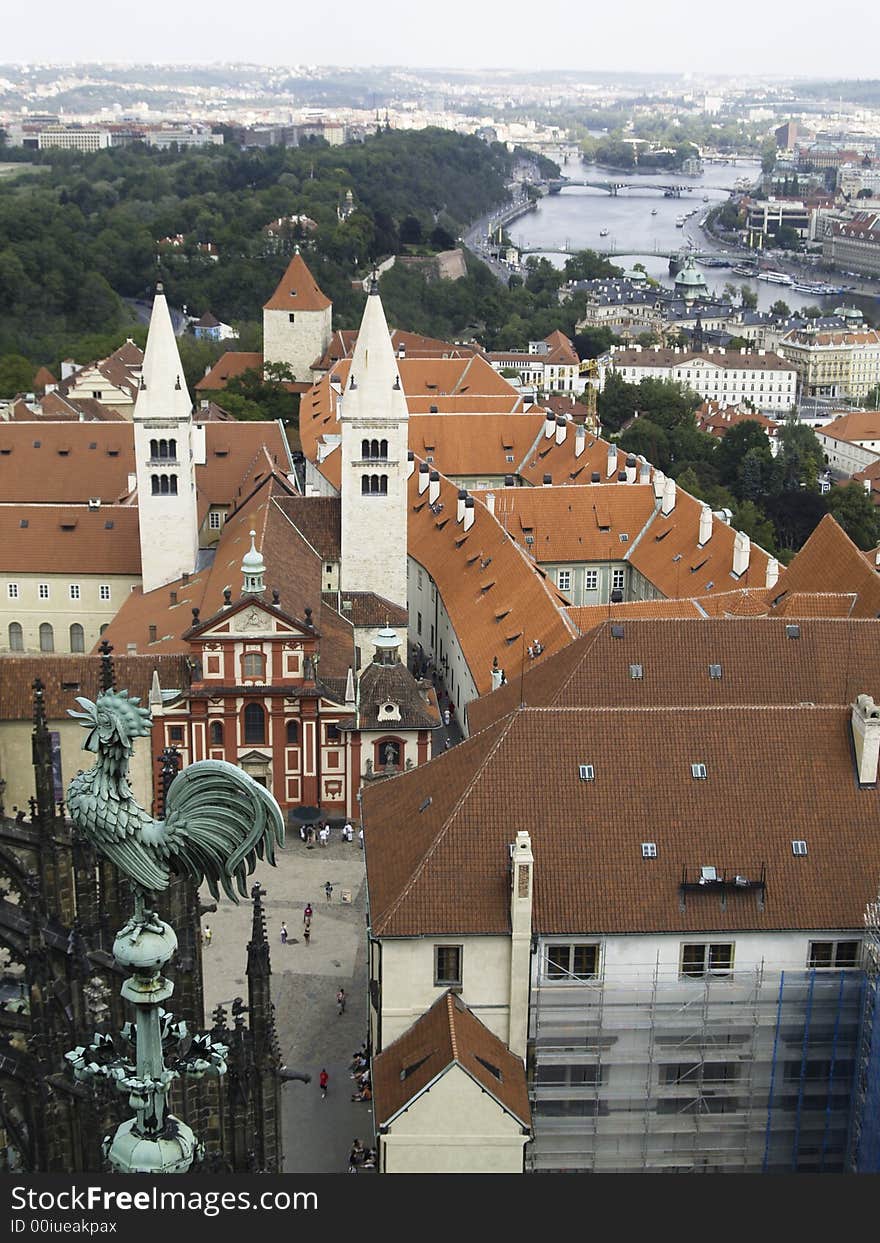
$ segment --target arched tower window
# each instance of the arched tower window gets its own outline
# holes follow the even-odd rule
[[[385,474],[378,476],[378,492],[382,495],[387,495],[388,487],[388,478]]]
[[[171,495],[177,495],[178,489],[177,485],[178,483],[177,476],[171,476],[169,482],[169,490]]]
[[[10,622],[8,630],[9,647],[11,651],[24,651],[23,636],[23,632],[21,624],[16,622]]]
[[[177,452],[176,439],[170,439],[168,442],[168,455],[171,460],[176,460],[177,456]]]
[[[154,473],[151,477],[151,486],[152,494],[156,495],[160,493],[160,477]]]
[[[159,457],[159,453],[158,442],[156,439],[150,439],[150,455],[151,459],[155,459]]]
[[[243,715],[244,723],[244,742],[251,744],[264,744],[266,739],[266,726],[264,709],[260,704],[252,702],[245,706]]]
[[[369,440],[365,439],[362,442],[362,451],[361,455],[363,461],[370,457],[370,445]]]
[[[387,439],[384,439],[379,442],[379,457],[383,460],[387,460],[388,456],[388,443]]]
[[[69,633],[70,643],[70,651],[73,653],[84,653],[84,631],[82,625],[78,623],[73,623],[70,627]]]
[[[43,652],[54,652],[54,632],[51,624],[44,622],[39,626],[39,638],[40,650]]]

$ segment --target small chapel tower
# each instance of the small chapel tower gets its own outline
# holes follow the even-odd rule
[[[148,592],[195,570],[198,552],[198,524],[191,398],[187,389],[174,332],[162,285],[158,284],[155,295],[143,363],[141,379],[133,415],[143,592]]]
[[[407,608],[407,530],[408,410],[376,280],[372,280],[340,408],[341,432],[341,587],[343,591],[373,592]]]
[[[324,354],[332,338],[332,303],[318,286],[296,247],[289,265],[275,291],[263,308],[263,364],[286,364],[291,368],[296,382],[312,383],[311,365]]]

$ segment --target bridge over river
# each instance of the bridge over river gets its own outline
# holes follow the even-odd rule
[[[600,246],[590,246],[590,251],[607,258],[626,256],[667,258],[672,259],[692,257],[696,260],[707,260],[720,259],[733,262],[740,262],[742,257],[736,253],[717,250],[701,250],[682,247],[677,249],[663,248],[648,249],[636,246],[611,248],[604,248]],[[541,245],[516,247],[521,255],[538,254],[554,254],[574,256],[582,252],[584,247]]]
[[[572,186],[581,186],[600,189],[615,197],[621,190],[661,192],[666,196],[679,198],[686,193],[691,193],[695,190],[704,191],[708,189],[731,194],[737,192],[736,188],[728,186],[717,186],[701,182],[697,185],[668,182],[660,183],[650,183],[640,179],[636,181],[621,181],[605,179],[566,179],[548,181],[548,186],[550,194],[558,194],[562,189]]]

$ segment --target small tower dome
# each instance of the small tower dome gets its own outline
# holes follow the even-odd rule
[[[375,651],[374,661],[383,664],[398,664],[400,642],[399,635],[387,625],[379,630],[374,641]]]
[[[694,301],[707,295],[708,289],[704,275],[696,265],[693,257],[689,256],[684,266],[675,277],[675,293],[687,301]]]
[[[244,580],[243,587],[243,594],[261,594],[264,590],[263,576],[265,572],[265,567],[261,553],[255,548],[255,530],[249,532],[251,539],[251,547],[243,558],[241,568]]]

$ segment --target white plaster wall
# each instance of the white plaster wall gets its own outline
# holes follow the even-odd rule
[[[455,935],[417,938],[382,939],[382,1048],[403,1034],[446,990],[447,985],[434,985],[434,948],[438,945],[462,945],[462,999],[482,1022],[506,1044],[508,1034],[510,941],[508,936],[465,937]]]
[[[263,310],[263,354],[264,364],[278,363],[290,366],[296,381],[310,383],[312,379],[311,365],[325,352],[332,335],[332,306],[319,311],[294,311],[294,323],[290,322],[288,310]]]
[[[384,1173],[500,1173],[517,1174],[523,1172],[523,1148],[529,1138],[513,1118],[463,1070],[455,1065],[391,1125],[382,1142],[385,1150]]]
[[[376,418],[342,423],[341,532],[342,563],[341,568],[342,590],[375,592],[406,608],[407,600],[407,422]],[[361,461],[361,441],[365,438],[388,439],[388,459],[384,461]],[[363,475],[387,475],[387,495],[361,495]]]
[[[195,570],[198,551],[198,514],[192,451],[192,426],[189,421],[183,422],[169,420],[150,419],[134,423],[138,495],[138,514],[141,552],[143,589],[144,594]],[[150,439],[175,437],[178,445],[178,466],[162,465],[150,466]],[[152,474],[177,476],[178,494],[152,495]]]
[[[100,574],[44,574],[0,573],[0,652],[9,651],[9,623],[18,622],[22,627],[24,650],[31,653],[39,652],[39,626],[46,621],[53,626],[55,653],[70,653],[70,625],[78,622],[84,629],[84,652],[89,652],[100,639],[100,626],[110,623],[130,593],[132,587],[140,583],[140,576]],[[38,591],[40,583],[49,585],[49,600],[39,600]],[[102,584],[110,587],[110,601],[99,600],[99,588]],[[69,590],[71,583],[80,587],[80,599],[72,602]],[[9,583],[18,585],[18,599],[9,599]]]
[[[433,660],[443,675],[443,681],[452,699],[454,715],[460,727],[464,730],[466,704],[478,695],[476,682],[461,648],[456,632],[438,591],[429,573],[413,558],[409,558],[408,586],[409,644],[421,644],[426,656]],[[448,665],[440,667],[440,650],[448,660]],[[418,634],[418,615],[422,614],[422,634]],[[498,652],[500,666],[504,666],[504,650]],[[431,645],[431,629],[434,625],[434,643]],[[418,581],[421,572],[421,587]]]
[[[847,475],[851,475],[872,465],[877,461],[880,454],[859,444],[837,439],[817,429],[816,434],[830,468]]]

